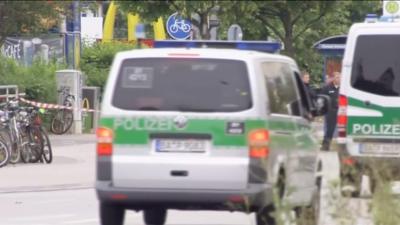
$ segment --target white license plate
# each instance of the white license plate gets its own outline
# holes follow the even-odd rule
[[[400,145],[390,144],[360,144],[360,153],[365,154],[372,154],[391,155],[395,155],[400,154]]]
[[[191,140],[171,139],[156,139],[155,141],[154,139],[154,144],[156,152],[205,152],[206,150],[207,145],[207,141],[203,140]]]

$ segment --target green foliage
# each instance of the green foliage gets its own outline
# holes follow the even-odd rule
[[[81,60],[81,69],[86,76],[86,85],[91,86],[97,86],[103,88],[105,83],[114,57],[117,52],[126,50],[130,50],[136,48],[136,46],[126,43],[122,43],[114,42],[112,43],[97,43],[91,46],[87,46],[83,48]]]
[[[46,64],[40,61],[35,61],[32,66],[27,67],[19,64],[13,60],[8,58],[0,57],[0,85],[17,85],[20,92],[26,92],[26,98],[31,99],[42,102],[56,102],[56,88],[55,71],[63,68],[63,66],[58,66],[52,63],[50,64]]]
[[[0,46],[7,36],[18,34],[18,35],[25,34],[34,34],[41,33],[45,32],[47,28],[43,26],[44,21],[57,21],[59,18],[59,13],[63,11],[71,2],[65,1],[0,1]]]

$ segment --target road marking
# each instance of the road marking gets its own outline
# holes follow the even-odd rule
[[[62,214],[58,215],[53,215],[35,216],[19,218],[13,218],[7,219],[10,221],[24,221],[41,220],[51,219],[64,218],[73,217],[77,215],[75,214]]]
[[[95,218],[91,218],[93,219],[88,219],[76,220],[63,222],[62,224],[81,224],[88,223],[99,222],[99,219]]]

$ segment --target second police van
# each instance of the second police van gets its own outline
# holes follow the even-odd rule
[[[400,160],[400,22],[367,21],[355,24],[349,30],[343,62],[339,101],[338,122],[338,141],[341,147],[340,151],[342,184],[355,186],[353,195],[360,195],[362,175],[369,175],[372,192],[378,183],[399,178]]]
[[[319,110],[312,104],[301,81],[295,60],[284,56],[253,51],[231,49],[161,48],[126,51],[118,53],[114,60],[104,93],[97,147],[97,178],[96,187],[100,203],[100,214],[103,225],[122,225],[125,210],[144,210],[144,224],[161,225],[165,223],[168,209],[222,210],[256,212],[257,225],[275,225],[275,219],[271,214],[275,208],[274,196],[296,208],[299,215],[306,211],[311,219],[306,224],[318,224],[320,172],[321,166],[318,156],[319,144],[311,129],[311,114],[319,115],[326,111],[328,101],[323,101]]]

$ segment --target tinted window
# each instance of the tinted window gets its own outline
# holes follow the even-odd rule
[[[400,35],[364,35],[358,37],[353,60],[352,70],[351,85],[357,89],[375,94],[385,96],[400,96]]]
[[[124,61],[120,69],[112,101],[112,104],[116,107],[131,110],[152,110],[175,111],[214,112],[232,112],[245,110],[252,107],[248,75],[245,62],[233,60],[207,59],[183,59],[161,58],[143,58],[141,59],[129,59]]]
[[[293,78],[293,74],[288,64],[283,63],[273,62],[266,62],[262,64],[262,70],[265,77],[267,91],[268,93],[269,104],[270,112],[280,114],[301,115],[300,111],[298,98]]]

